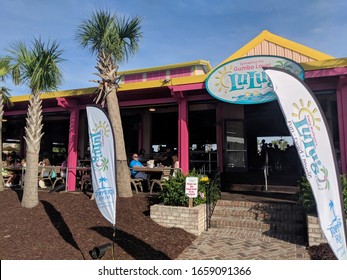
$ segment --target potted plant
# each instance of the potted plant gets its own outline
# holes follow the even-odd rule
[[[161,203],[151,206],[150,213],[152,219],[161,225],[168,227],[179,227],[193,234],[198,235],[206,229],[206,209],[207,191],[209,189],[210,201],[215,201],[219,199],[219,193],[218,182],[211,181],[209,177],[200,173],[195,170],[191,170],[186,176],[181,172],[176,173],[163,183],[163,190],[160,191],[159,196]],[[188,207],[188,198],[185,193],[185,183],[186,177],[198,177],[198,196],[193,199],[193,207]]]
[[[326,239],[320,227],[319,218],[318,220],[316,205],[316,201],[315,201],[312,189],[306,177],[304,175],[298,182],[299,189],[298,194],[298,199],[304,208],[306,213],[307,220],[308,234],[308,240],[309,246],[318,245],[322,243],[327,243]],[[345,214],[347,215],[347,179],[345,173],[344,175],[340,175]]]

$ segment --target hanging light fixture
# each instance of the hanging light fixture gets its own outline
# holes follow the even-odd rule
[[[149,108],[150,113],[151,112],[155,112],[157,110],[154,108]]]

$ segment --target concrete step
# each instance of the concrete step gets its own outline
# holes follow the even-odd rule
[[[260,233],[266,236],[270,236],[284,240],[289,242],[293,242],[299,244],[305,244],[307,240],[307,232],[306,219],[304,213],[303,207],[297,203],[289,202],[259,202],[249,201],[227,200],[219,200],[214,209],[210,222],[210,228],[226,228]]]
[[[280,211],[278,210],[287,211],[292,211],[297,210],[302,211],[303,207],[297,203],[290,203],[268,202],[257,202],[249,201],[227,200],[218,200],[216,204],[216,208],[217,206],[234,207],[241,207],[251,209],[255,209],[265,211]]]
[[[270,222],[256,220],[239,218],[231,217],[223,217],[213,216],[210,222],[210,226],[214,228],[224,228],[245,229],[264,232],[270,231],[278,234],[297,235],[304,235],[306,228],[306,223],[293,223],[285,221],[281,222],[273,221],[268,221]]]
[[[215,217],[233,217],[237,218],[250,219],[262,221],[268,221],[266,222],[273,221],[282,222],[284,221],[294,223],[305,223],[305,216],[301,210],[286,210],[280,209],[276,210],[272,208],[265,208],[267,209],[255,207],[251,208],[243,207],[227,206],[223,206],[217,205],[214,210],[213,215]]]
[[[272,193],[270,192],[281,193],[296,193],[299,189],[299,187],[294,185],[295,186],[288,186],[270,185],[266,187],[267,186],[256,184],[233,184],[228,187],[229,192],[230,191],[255,191],[259,192],[262,191],[262,192],[266,191]]]

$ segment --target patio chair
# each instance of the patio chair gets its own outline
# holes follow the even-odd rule
[[[62,169],[66,169],[66,168],[58,166],[56,166],[52,169],[54,170],[56,175],[55,179],[51,178],[51,179],[53,182],[52,188],[53,190],[58,183],[59,181],[62,184],[66,183],[65,182],[65,176],[62,176]],[[66,175],[66,170],[65,173]]]
[[[50,186],[53,190],[58,182],[65,183],[65,177],[64,179],[61,175],[61,167],[59,166],[46,166],[42,168],[38,177],[39,187],[42,188],[47,188],[47,182],[49,186]]]
[[[89,188],[88,185],[86,187],[86,184],[91,184],[92,183],[91,174],[83,174],[81,178],[80,185],[80,189],[83,191],[87,190]]]
[[[47,184],[51,186],[53,185],[51,177],[51,173],[52,173],[53,166],[47,166],[43,167],[39,167],[38,181],[38,184],[39,188],[43,189],[47,188]]]
[[[143,193],[143,188],[142,183],[144,180],[145,179],[137,178],[133,178],[131,175],[131,173],[129,169],[130,174],[129,172],[130,178],[130,182],[132,186],[132,188],[133,186],[136,192],[137,195],[138,193],[138,189],[140,189]]]
[[[92,186],[91,169],[89,166],[81,166],[77,167],[77,175],[76,177],[78,184],[77,188],[83,192],[90,191],[92,190]]]
[[[150,189],[150,194],[152,194],[153,188],[155,185],[159,186],[163,191],[163,188],[162,183],[169,179],[170,177],[172,168],[168,167],[164,167],[162,174],[160,179],[153,179],[151,180]]]

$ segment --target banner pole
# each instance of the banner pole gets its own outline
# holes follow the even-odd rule
[[[114,225],[113,228],[112,244],[112,259],[115,260],[115,241],[116,229],[116,225]]]

